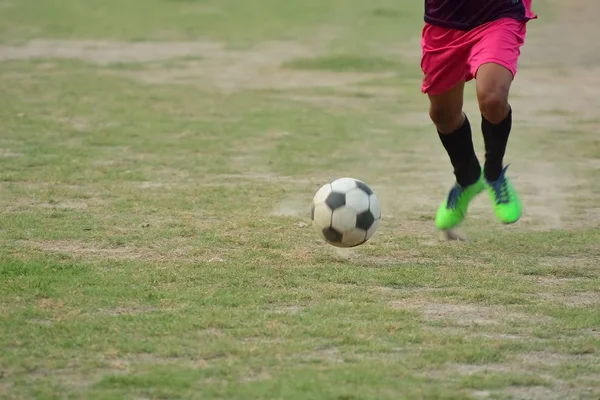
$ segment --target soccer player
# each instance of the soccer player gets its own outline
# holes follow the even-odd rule
[[[503,160],[512,124],[512,109],[508,100],[510,87],[517,70],[520,48],[525,42],[527,21],[536,18],[531,9],[531,0],[425,0],[425,23],[422,33],[422,54],[421,65],[424,75],[422,91],[428,95],[430,102],[430,116],[453,166],[456,182],[437,211],[436,228],[446,230],[458,226],[465,218],[470,202],[485,189],[489,193],[497,219],[506,224],[514,223],[520,218],[522,209],[517,193],[506,176],[507,167],[503,167]],[[485,162],[482,169],[474,150],[470,121],[463,111],[463,98],[465,82],[476,80],[476,91],[481,117],[481,126],[485,147]]]

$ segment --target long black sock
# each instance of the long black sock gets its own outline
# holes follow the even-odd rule
[[[470,123],[465,114],[465,119],[463,125],[453,132],[449,134],[443,134],[438,131],[440,139],[449,156],[454,169],[454,173],[456,177],[457,183],[464,187],[473,184],[479,179],[481,172],[481,168],[474,150],[472,139],[472,135]]]
[[[512,108],[503,121],[497,124],[493,124],[487,120],[482,115],[482,121],[481,125],[485,146],[485,154],[484,175],[487,180],[494,181],[498,179],[502,171],[503,165],[503,159],[505,154],[506,148],[512,125]]]

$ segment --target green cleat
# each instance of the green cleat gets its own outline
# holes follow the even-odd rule
[[[485,180],[485,185],[493,205],[496,216],[499,220],[505,224],[509,224],[517,222],[521,216],[522,208],[521,202],[515,190],[508,179],[505,174],[508,167],[505,167],[496,181],[489,181]]]
[[[464,219],[467,213],[469,203],[479,194],[484,190],[484,178],[481,176],[478,181],[471,185],[463,187],[456,183],[450,191],[445,201],[438,207],[435,224],[437,229],[442,230],[448,230],[457,227]]]

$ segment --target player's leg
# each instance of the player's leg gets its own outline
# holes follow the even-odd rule
[[[429,94],[430,106],[429,114],[437,130],[438,135],[444,147],[447,152],[453,167],[457,183],[464,187],[471,185],[479,179],[481,172],[481,168],[474,150],[472,139],[472,132],[470,122],[463,110],[464,80],[457,84],[445,92],[440,94]]]
[[[524,40],[524,24],[511,19],[495,21],[486,28],[481,40],[475,47],[471,59],[472,65],[477,68],[474,72],[476,79],[476,89],[482,121],[481,125],[485,146],[486,158],[484,168],[485,181],[497,218],[504,223],[514,223],[520,218],[522,210],[521,202],[514,188],[506,176],[506,170],[503,166],[503,162],[509,137],[512,127],[512,109],[509,103],[509,94],[511,85],[517,70],[517,64],[520,53],[520,48]]]
[[[503,166],[503,160],[512,126],[512,114],[509,102],[509,93],[513,77],[512,72],[504,66],[491,62],[480,66],[477,73],[476,90],[482,121],[481,125],[486,151],[486,157],[484,171],[486,179],[494,181],[500,176]]]
[[[459,225],[464,219],[467,213],[469,204],[484,188],[481,176],[481,168],[474,150],[470,122],[462,108],[463,100],[464,82],[460,82],[443,94],[435,95],[429,95],[430,103],[430,116],[437,129],[438,135],[449,156],[456,178],[456,182],[449,192],[445,200],[439,205],[436,215],[436,228],[444,230],[450,229]]]
[[[481,168],[474,150],[470,123],[463,111],[463,101],[465,78],[467,74],[466,62],[469,50],[466,46],[461,48],[458,44],[464,33],[457,31],[445,31],[441,28],[426,26],[422,36],[423,56],[421,64],[425,77],[423,83],[423,92],[428,94],[430,105],[429,114],[437,130],[438,135],[449,157],[454,170],[456,182],[446,198],[438,208],[436,216],[436,228],[444,230],[454,228],[462,222],[466,215],[470,201],[484,189],[481,177]],[[450,41],[453,45],[447,45],[446,40]]]
[[[484,173],[486,186],[497,217],[501,222],[509,224],[518,221],[522,212],[522,205],[517,193],[506,174],[507,167],[503,167],[503,160],[512,126],[512,110],[508,100],[510,85],[513,78],[512,72],[503,66],[495,63],[488,63],[481,66],[477,74],[477,93],[482,119],[481,125],[485,146],[485,158]]]

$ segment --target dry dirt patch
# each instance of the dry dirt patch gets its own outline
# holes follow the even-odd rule
[[[312,363],[316,363],[339,364],[345,362],[343,354],[336,348],[321,348],[301,355],[299,358],[301,362]]]
[[[575,268],[588,269],[593,268],[597,266],[599,260],[595,259],[594,255],[590,253],[573,256],[550,256],[540,257],[539,262],[541,266],[547,267],[570,268]]]
[[[600,86],[600,66],[573,66],[566,70],[535,67],[523,68],[519,73],[513,84],[513,95],[511,102],[516,110],[515,119],[528,127],[542,127],[571,129],[575,123],[579,123],[583,120],[597,118],[600,104],[600,94],[598,90]]]
[[[554,9],[553,15],[542,14],[537,21],[532,21],[532,26],[529,30],[528,44],[524,48],[527,65],[544,66],[572,66],[583,67],[600,64],[600,41],[597,40],[599,29],[597,18],[600,13],[600,2],[593,0],[572,0],[566,1],[550,0]]]
[[[584,180],[573,175],[572,171],[558,165],[551,161],[552,156],[547,154],[543,156],[520,157],[516,168],[512,170],[512,174],[524,199],[524,213],[521,221],[529,225],[529,229],[543,230],[562,229],[571,226],[577,227],[591,222],[575,217],[576,209],[570,204],[575,197],[589,198],[592,194]]]
[[[525,353],[521,355],[520,359],[521,363],[529,367],[532,366],[542,366],[557,367],[566,364],[578,363],[581,362],[593,364],[598,361],[597,356],[588,354],[584,355],[568,355],[541,351],[535,352]]]
[[[256,371],[251,371],[247,374],[241,377],[239,381],[246,382],[254,382],[270,380],[273,378],[271,374],[267,371],[261,369]]]
[[[138,70],[113,70],[112,73],[123,75],[151,84],[174,83],[194,84],[229,92],[247,89],[283,89],[313,87],[340,86],[380,77],[387,77],[389,74],[369,73],[285,70],[280,67],[283,63],[299,57],[309,57],[317,55],[318,51],[292,42],[266,42],[251,49],[237,50],[227,49],[223,44],[211,42],[118,42],[100,41],[34,40],[22,46],[0,46],[0,60],[49,59],[77,59],[106,66],[117,63],[144,63],[143,67]],[[176,65],[166,65],[159,61],[181,59]]]
[[[597,117],[597,111],[600,104],[600,42],[596,39],[600,30],[597,19],[600,12],[600,2],[585,0],[551,1],[556,10],[556,18],[548,22],[552,17],[541,15],[539,20],[531,22],[526,45],[522,48],[523,56],[521,62],[523,66],[515,83],[515,105],[519,107],[521,117],[531,124],[553,127],[569,127],[574,119]]]
[[[304,217],[309,215],[310,210],[306,203],[309,203],[303,200],[303,199],[296,196],[289,196],[281,201],[275,206],[271,212],[271,215],[278,216],[293,217],[304,216]]]
[[[533,399],[554,400],[560,400],[575,399],[575,397],[564,397],[565,393],[559,392],[552,388],[540,386],[535,386],[531,387],[511,387],[507,389],[503,392],[511,397],[511,399],[518,400],[529,400]]]
[[[600,292],[594,292],[589,291],[585,292],[582,292],[570,294],[566,294],[546,293],[541,294],[542,298],[547,300],[554,301],[562,303],[567,306],[572,307],[596,307],[600,306]]]
[[[482,365],[464,364],[450,364],[446,366],[446,370],[445,374],[452,373],[461,375],[468,376],[484,372],[487,373],[492,373],[496,372],[503,373],[513,373],[517,372],[514,366],[506,364],[486,364]]]
[[[104,312],[112,316],[122,316],[135,315],[149,313],[159,311],[161,309],[154,307],[142,305],[131,305],[129,306],[124,306],[116,307],[111,309],[101,310]]]
[[[116,248],[107,248],[97,247],[80,241],[58,240],[53,241],[46,241],[42,242],[28,241],[22,243],[44,251],[53,252],[60,252],[76,254],[81,253],[85,254],[112,255],[123,255],[126,259],[129,253],[129,257],[138,258],[130,253],[135,253],[132,249],[124,247]]]
[[[508,398],[512,400],[579,400],[583,398],[588,398],[592,399],[594,397],[581,397],[582,394],[585,393],[586,389],[577,388],[573,389],[567,387],[562,383],[559,388],[555,387],[533,386],[526,386],[518,387],[514,386],[501,391],[478,390],[471,393],[472,396],[477,399],[496,399],[498,394],[502,394],[500,398]]]
[[[147,62],[165,60],[174,58],[199,56],[220,51],[221,47],[217,43],[205,42],[118,42],[87,40],[33,40],[21,46],[0,46],[0,61],[11,60],[44,59],[76,59],[104,65],[115,63]]]
[[[174,259],[190,259],[195,258],[189,254],[195,249],[183,241],[176,243],[171,246],[169,251],[162,251],[161,248],[124,246],[117,247],[113,247],[73,240],[56,240],[52,241],[23,241],[19,244],[45,252],[60,253],[71,255],[75,257],[92,258],[100,258],[112,260],[145,260],[154,262],[171,261]]]
[[[60,209],[80,210],[88,208],[88,202],[84,201],[68,200],[63,201],[59,201],[51,203],[42,203],[41,206],[43,208]]]
[[[40,209],[63,210],[78,211],[103,206],[105,202],[103,199],[93,197],[84,199],[67,199],[44,201],[40,201],[40,199],[26,196],[21,196],[8,201],[4,205],[4,210],[12,213],[29,212]]]
[[[542,323],[546,319],[510,311],[503,307],[495,306],[495,307],[472,304],[463,304],[441,303],[430,301],[423,299],[403,299],[390,302],[389,305],[394,308],[399,308],[418,311],[422,313],[425,320],[432,321],[440,321],[447,320],[452,321],[455,325],[465,327],[483,325],[499,325],[519,321],[530,321],[537,320]]]
[[[0,158],[7,158],[20,157],[23,155],[20,153],[13,152],[9,149],[6,149],[0,148]]]
[[[511,102],[515,111],[515,120],[519,135],[532,130],[538,132],[562,130],[567,134],[573,131],[575,141],[579,140],[579,132],[586,131],[592,133],[596,132],[600,124],[596,122],[581,123],[585,121],[598,121],[598,110],[600,106],[600,42],[596,39],[600,30],[597,20],[600,10],[600,1],[575,0],[567,2],[552,1],[557,19],[550,20],[550,16],[541,15],[539,20],[531,22],[527,42],[523,49],[519,73],[513,85]],[[552,153],[537,154],[535,149],[525,149],[513,146],[508,155],[515,154],[521,157],[519,162],[521,171],[513,170],[518,175],[516,182],[522,189],[524,200],[524,223],[533,222],[534,228],[555,229],[595,225],[599,219],[574,215],[577,211],[572,204],[572,197],[592,199],[594,195],[582,178],[595,164],[596,160],[574,155],[579,160],[577,164],[559,166]],[[563,150],[558,144],[555,151],[558,155]]]

